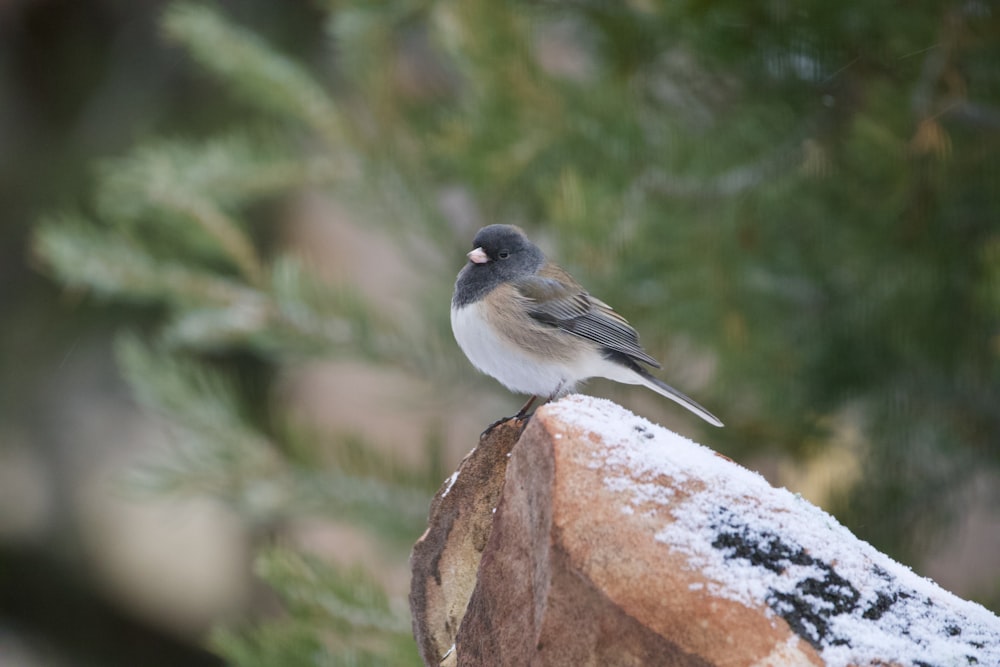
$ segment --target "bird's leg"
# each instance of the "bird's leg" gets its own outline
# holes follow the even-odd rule
[[[521,419],[525,417],[530,409],[537,399],[537,395],[532,395],[520,409],[514,417],[516,419]]]
[[[491,432],[496,426],[512,420],[522,421],[523,420],[530,419],[530,415],[527,414],[537,399],[537,395],[532,395],[528,400],[514,416],[502,418],[494,422],[481,433],[480,438]]]
[[[533,414],[527,414],[538,399],[538,395],[531,395],[529,398],[514,416],[499,419],[482,432],[481,437],[485,436],[497,426],[510,420],[527,421]],[[564,382],[559,384],[555,390],[546,398],[542,401],[541,406],[557,398],[562,395],[565,384]]]
[[[513,418],[521,419],[532,416],[527,414],[538,398],[538,395],[532,395]],[[541,401],[539,407],[555,399],[561,395],[564,387],[564,383],[560,383],[556,389],[548,397]]]
[[[513,418],[516,419],[522,419],[526,417],[530,418],[531,415],[527,414],[538,398],[538,395],[532,395]],[[539,407],[555,399],[561,395],[563,391],[565,383],[560,383],[557,387],[548,397],[541,401]]]

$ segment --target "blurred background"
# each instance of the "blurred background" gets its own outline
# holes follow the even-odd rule
[[[649,392],[595,381],[586,388],[708,445],[826,508],[863,538],[959,595],[1000,611],[1000,22],[994,3],[764,2],[439,2],[432,0],[190,3],[46,0],[6,0],[0,4],[0,660],[3,666],[419,664],[409,631],[407,553],[423,529],[428,500],[486,426],[522,402],[473,372],[451,339],[447,313],[452,283],[477,228],[492,221],[520,224],[592,290],[631,319],[668,380],[719,415],[728,426],[718,431]]]

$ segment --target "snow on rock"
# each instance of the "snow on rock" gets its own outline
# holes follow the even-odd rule
[[[589,447],[582,465],[599,476],[623,523],[643,516],[650,544],[682,556],[687,568],[700,576],[688,587],[783,620],[797,638],[814,648],[826,665],[1000,665],[1000,619],[978,604],[960,599],[861,541],[829,514],[785,489],[775,489],[762,477],[731,462],[704,447],[637,416],[608,400],[576,395],[544,407],[537,417],[550,432],[553,446],[560,449],[598,441],[601,446]]]
[[[964,667],[970,665],[1000,667],[1000,619],[979,605],[957,598],[856,538],[829,514],[704,447],[638,417],[607,400],[573,395],[539,409],[528,423],[512,419],[492,426],[431,502],[428,529],[413,547],[410,603],[415,637],[425,665],[454,666],[664,665],[700,667]]]

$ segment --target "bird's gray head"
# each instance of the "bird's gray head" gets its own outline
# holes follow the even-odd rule
[[[512,225],[493,224],[479,230],[473,241],[473,249],[468,255],[469,261],[459,274],[452,305],[461,306],[476,301],[501,284],[534,274],[545,262],[544,253],[528,239],[520,228]]]

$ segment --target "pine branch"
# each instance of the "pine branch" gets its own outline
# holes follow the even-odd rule
[[[212,638],[213,645],[232,662],[243,667],[269,667],[273,665],[421,665],[410,635],[410,624],[406,610],[390,603],[382,586],[362,569],[344,570],[277,547],[258,556],[255,570],[286,602],[288,618],[237,631],[217,631]]]
[[[266,551],[257,558],[256,573],[280,592],[292,608],[336,619],[336,625],[358,631],[374,630],[385,633],[408,634],[410,630],[408,615],[392,609],[383,587],[360,569],[341,570],[314,558],[280,548]]]
[[[320,155],[303,157],[298,150],[292,150],[289,139],[273,131],[235,131],[203,141],[159,140],[135,147],[127,157],[104,162],[99,171],[98,210],[103,217],[132,223],[164,206],[183,205],[188,198],[209,199],[218,207],[229,210],[241,205],[307,185],[328,185],[345,172],[338,172],[329,157]]]
[[[196,144],[181,142],[160,142],[138,148],[125,158],[105,163],[100,171],[101,179],[98,194],[98,212],[102,218],[129,228],[157,228],[188,245],[203,237],[197,250],[216,254],[229,260],[250,285],[260,286],[266,278],[260,257],[243,229],[244,225],[228,212],[267,197],[286,192],[293,187],[327,186],[349,175],[333,161],[322,157],[289,156],[287,146],[273,135],[258,133],[239,133]]]
[[[233,25],[221,14],[203,5],[178,3],[169,6],[164,16],[163,25],[167,36],[185,47],[202,66],[249,103],[266,109],[283,118],[297,118],[323,138],[331,148],[345,147],[345,133],[336,105],[316,81],[294,62],[271,49],[254,33]]]
[[[136,301],[160,301],[217,306],[258,305],[262,297],[258,292],[209,272],[190,268],[175,261],[157,259],[139,244],[124,235],[112,235],[101,231],[78,217],[64,216],[43,221],[36,233],[33,245],[34,256],[53,270],[59,280],[73,287],[90,289],[104,296]]]
[[[359,522],[389,542],[406,547],[418,536],[431,490],[416,487],[398,467],[369,451],[366,456],[340,456],[324,469],[292,464],[281,453],[281,448],[249,424],[243,412],[237,387],[218,372],[208,372],[202,365],[165,350],[154,350],[132,337],[123,337],[117,347],[119,363],[137,399],[148,410],[167,419],[174,429],[175,445],[166,461],[146,466],[132,477],[134,487],[164,493],[213,496],[240,509],[256,522],[270,523],[282,518],[306,514],[321,514]]]

